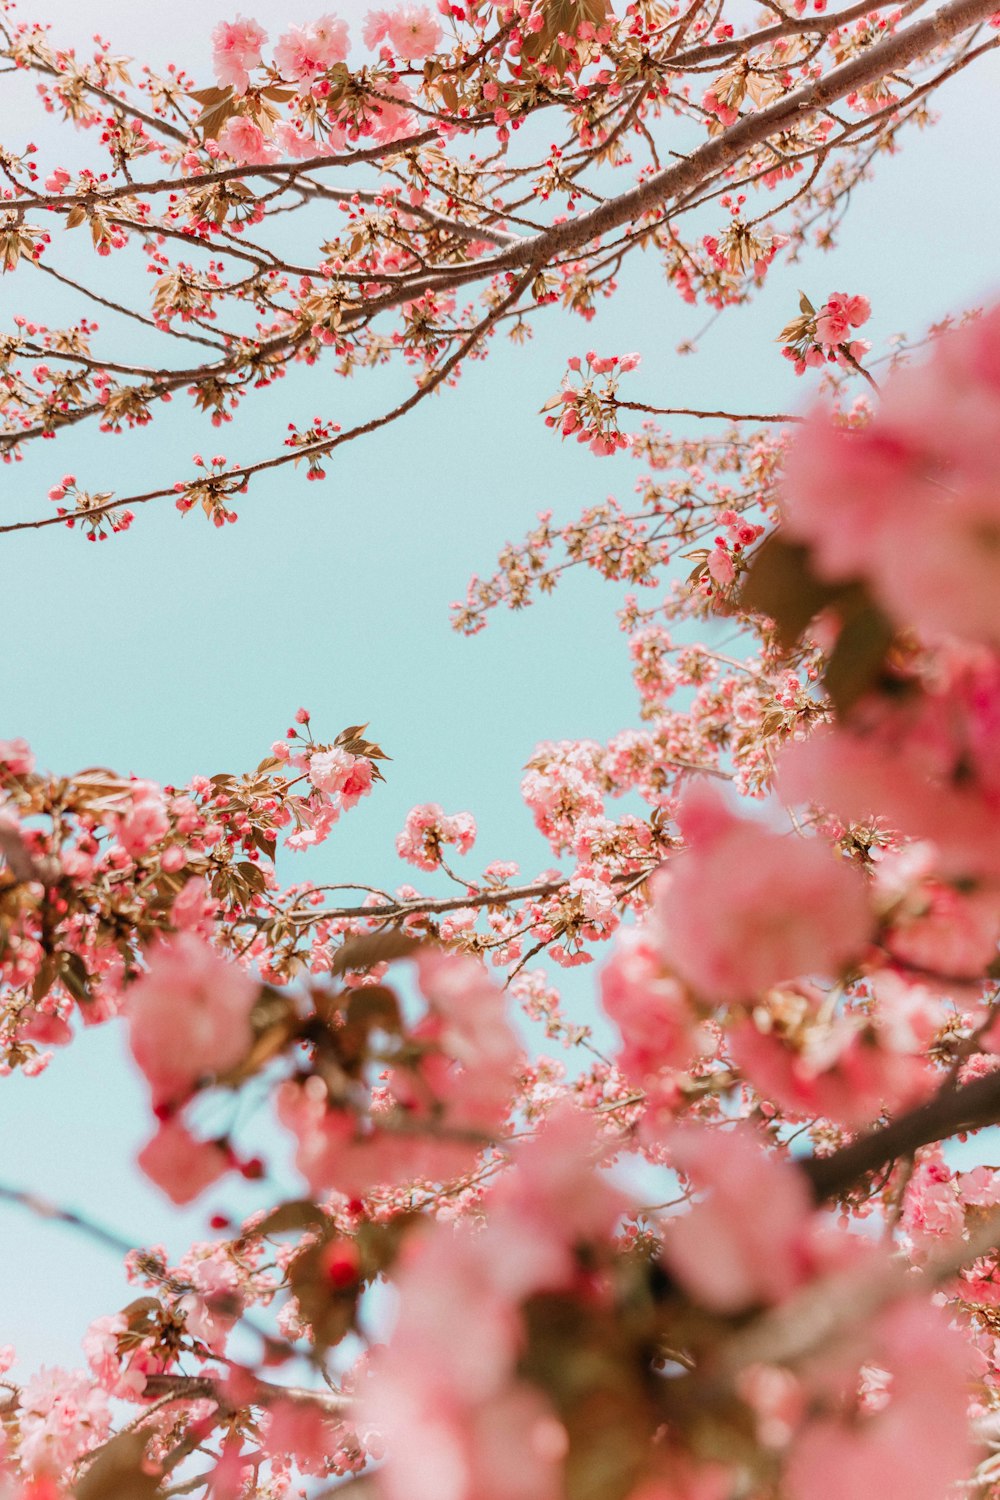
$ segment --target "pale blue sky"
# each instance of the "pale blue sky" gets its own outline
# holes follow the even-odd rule
[[[941,95],[942,123],[879,164],[877,185],[861,188],[835,253],[774,270],[754,309],[727,314],[692,358],[673,353],[704,321],[663,284],[652,260],[627,265],[618,297],[589,324],[552,309],[525,350],[499,345],[486,363],[469,366],[459,388],[429,401],[408,421],[337,453],[323,485],[287,473],[267,478],[239,503],[240,524],[220,531],[162,505],[141,510],[131,533],[95,546],[61,529],[0,539],[8,655],[0,736],[25,735],[45,765],[65,771],[96,762],[169,781],[255,764],[301,702],[311,707],[320,734],[365,719],[392,757],[388,783],[344,821],[320,855],[286,864],[286,874],[395,883],[406,877],[393,855],[393,838],[415,801],[474,811],[482,831],[470,870],[500,856],[520,859],[527,875],[551,863],[517,794],[521,768],[539,739],[607,735],[636,721],[624,642],[613,619],[619,592],[580,576],[528,613],[496,616],[487,632],[467,641],[449,632],[447,603],[463,594],[469,574],[490,572],[499,546],[522,535],[543,506],[563,518],[612,492],[625,499],[640,468],[627,459],[599,460],[554,438],[536,414],[574,352],[642,350],[629,393],[661,405],[795,405],[807,395],[773,342],[804,289],[816,300],[834,290],[865,291],[874,306],[871,337],[920,328],[946,311],[986,299],[997,285],[996,69],[979,69]],[[3,1178],[99,1214],[124,1233],[181,1247],[203,1230],[205,1209],[173,1216],[135,1174],[130,1160],[147,1127],[141,1093],[125,1066],[117,1027],[83,1036],[41,1079],[2,1081]],[[349,415],[389,403],[405,377],[364,374],[349,386],[320,371],[300,371],[248,406],[221,435],[190,413],[182,397],[147,431],[113,439],[82,428],[1,472],[4,518],[45,512],[48,485],[69,469],[88,487],[128,491],[188,474],[195,450],[249,460],[277,449],[287,420]],[[78,1338],[89,1319],[125,1300],[115,1259],[57,1229],[0,1207],[4,1246],[0,1341],[17,1343],[24,1364],[78,1362]],[[51,0],[47,11],[62,37],[82,43],[98,25],[119,50],[205,68],[210,27],[233,12],[217,0],[173,0],[169,6]],[[0,281],[0,321],[38,311],[39,280],[28,273]],[[52,129],[2,111],[5,142],[53,141]],[[246,8],[274,30],[309,13],[269,0]],[[237,1210],[250,1200],[227,1187],[217,1200]],[[48,166],[70,154],[56,147]]]

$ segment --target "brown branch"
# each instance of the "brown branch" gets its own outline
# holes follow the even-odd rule
[[[537,271],[533,263],[513,284],[507,293],[470,331],[458,348],[439,366],[433,370],[413,394],[393,408],[326,441],[301,448],[287,454],[236,469],[216,478],[242,479],[244,486],[252,475],[293,463],[310,454],[327,454],[346,442],[375,431],[406,414],[444,382],[454,369],[488,334],[493,325],[507,309],[518,302]],[[125,506],[137,505],[168,496],[176,498],[177,491],[172,486],[117,500],[66,516],[48,516],[34,521],[13,523],[0,526],[0,534],[29,529],[39,529],[77,519],[88,520]]]
[[[304,920],[310,923],[337,919],[401,918],[419,914],[440,914],[468,907],[501,906],[556,894],[568,887],[569,877],[517,887],[502,887],[445,898],[417,898],[375,906],[358,906],[333,909],[323,909],[304,915]],[[614,883],[625,883],[635,878],[635,871],[612,877]],[[710,773],[712,768],[704,768]],[[643,880],[651,871],[645,873]]]
[[[559,252],[577,248],[689,192],[710,174],[726,168],[748,150],[863,87],[877,81],[952,40],[956,35],[989,18],[996,8],[992,0],[952,0],[936,13],[889,37],[823,77],[796,90],[769,107],[743,116],[736,124],[692,152],[690,156],[656,174],[638,186],[585,215],[554,228],[542,236],[547,259]],[[527,250],[541,251],[541,244],[516,248],[492,260],[493,271],[520,264]]]
[[[156,1398],[167,1396],[191,1400],[214,1399],[220,1407],[229,1407],[232,1403],[226,1395],[224,1382],[211,1377],[170,1374],[148,1374],[142,1396]],[[317,1390],[304,1387],[287,1387],[255,1377],[249,1404],[267,1407],[281,1400],[308,1402],[332,1414],[340,1414],[351,1407],[351,1399],[336,1392]]]
[[[844,1193],[862,1178],[925,1146],[968,1130],[976,1130],[1000,1123],[1000,1069],[963,1087],[946,1086],[925,1104],[899,1117],[886,1126],[862,1135],[848,1145],[828,1156],[815,1156],[800,1163],[818,1201],[825,1201]]]
[[[916,1276],[908,1266],[891,1261],[877,1268],[834,1273],[809,1284],[801,1292],[757,1318],[727,1341],[712,1371],[708,1389],[725,1385],[754,1364],[792,1364],[807,1358],[829,1343],[857,1334],[883,1308],[902,1299],[927,1294],[956,1274],[960,1269],[1000,1244],[1000,1214],[994,1212],[967,1237],[951,1239]]]
[[[767,28],[720,42],[693,47],[686,52],[670,56],[671,70],[684,71],[703,63],[727,60],[734,55],[745,56],[748,51],[767,45],[786,36],[805,34],[826,34],[854,20],[888,7],[887,3],[870,4],[868,0],[856,0],[855,4],[837,12],[800,19],[789,17]]]
[[[672,199],[677,212],[699,187],[775,134],[793,127],[852,92],[902,68],[988,18],[995,8],[995,0],[952,0],[933,15],[891,35],[822,78],[812,81],[765,109],[744,115],[735,125],[629,191],[572,220],[551,227],[490,256],[452,268],[440,267],[402,277],[403,282],[354,313],[356,323],[412,300],[431,289],[441,292],[513,271],[524,272],[518,296],[536,270],[591,243],[615,229],[661,210]],[[466,352],[475,347],[500,314],[489,313],[450,358],[430,375],[421,390],[388,412],[331,439],[234,471],[245,482],[253,475],[309,455],[326,454],[347,441],[381,427],[405,414],[430,390],[442,382]],[[137,505],[175,493],[170,489],[160,489],[93,509],[88,515],[96,516],[121,504]],[[1,527],[1,532],[65,523],[63,517],[53,517]],[[499,307],[502,312],[516,300],[507,297]],[[17,435],[23,442],[31,433]]]
[[[60,1207],[36,1193],[0,1184],[0,1202],[7,1202],[25,1209],[37,1217],[61,1223],[83,1234],[92,1240],[122,1255],[132,1254],[138,1247],[122,1236],[72,1210]]]
[[[727,420],[736,423],[745,422],[785,424],[790,423],[800,423],[804,420],[802,416],[780,412],[771,414],[749,413],[739,413],[722,410],[713,411],[684,408],[660,408],[638,402],[613,399],[614,408],[661,416],[689,416],[702,419]]]

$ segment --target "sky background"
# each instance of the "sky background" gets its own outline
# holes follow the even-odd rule
[[[860,189],[833,252],[774,267],[753,308],[728,312],[690,357],[675,352],[705,321],[664,284],[654,259],[626,263],[619,294],[589,323],[553,308],[540,317],[526,349],[497,342],[488,361],[468,366],[459,387],[427,401],[411,418],[337,452],[321,485],[286,471],[263,479],[239,502],[240,524],[216,531],[197,513],[182,519],[168,502],[141,508],[131,532],[95,546],[60,528],[0,538],[0,575],[7,640],[0,737],[26,736],[44,766],[67,772],[95,763],[181,785],[191,774],[250,768],[282,734],[299,704],[309,706],[320,739],[363,720],[392,757],[387,784],[346,817],[317,856],[284,860],[282,875],[395,884],[407,876],[392,847],[409,807],[425,800],[476,813],[481,835],[464,868],[473,874],[493,858],[518,858],[527,877],[552,863],[517,793],[521,770],[538,740],[607,736],[638,721],[625,642],[614,621],[620,591],[580,573],[529,612],[496,614],[487,630],[469,641],[450,631],[447,605],[547,508],[563,521],[610,493],[626,499],[641,469],[629,458],[599,459],[552,436],[537,413],[574,353],[640,350],[644,360],[625,394],[660,405],[793,409],[809,395],[773,342],[805,290],[816,303],[836,289],[868,294],[875,314],[866,332],[875,342],[990,298],[999,283],[995,103],[999,72],[990,63],[963,75],[938,96],[939,125],[906,135],[904,151],[879,163],[876,182]],[[36,1081],[17,1076],[0,1082],[1,1180],[90,1212],[132,1240],[183,1250],[218,1206],[238,1214],[252,1206],[248,1188],[230,1186],[186,1214],[169,1210],[131,1165],[147,1131],[147,1107],[115,1024],[84,1035]],[[248,461],[278,450],[287,421],[365,416],[409,390],[405,376],[381,373],[339,382],[323,369],[297,372],[250,404],[220,434],[179,399],[145,431],[112,438],[87,427],[33,448],[25,463],[0,470],[3,519],[47,514],[46,489],[68,470],[87,488],[127,493],[188,476],[195,451]],[[22,1371],[43,1362],[76,1365],[85,1324],[128,1300],[116,1258],[62,1228],[0,1205],[0,1343],[15,1343]],[[122,51],[161,66],[173,59],[207,83],[211,28],[234,11],[219,0],[181,0],[145,7],[124,0],[50,0],[45,14],[60,41],[83,48],[97,27]],[[46,172],[86,151],[33,109],[22,79],[1,78],[0,140],[16,149],[35,138]],[[58,307],[31,270],[0,281],[0,325]],[[266,0],[248,8],[274,35],[310,11]],[[367,7],[353,1],[339,10],[356,26]]]

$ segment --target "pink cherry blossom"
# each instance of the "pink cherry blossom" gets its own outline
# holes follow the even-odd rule
[[[390,13],[385,10],[374,10],[367,13],[364,21],[362,33],[364,44],[369,50],[374,50],[388,35]]]
[[[891,999],[892,975],[881,978],[882,1008],[875,1012],[876,1024],[864,1016],[839,1015],[827,1020],[817,1019],[821,1006],[806,1007],[797,1029],[784,1036],[759,1021],[770,1022],[769,1010],[762,1006],[754,1019],[737,1024],[729,1033],[729,1045],[733,1059],[763,1097],[781,1107],[791,1119],[826,1118],[852,1130],[871,1123],[884,1111],[894,1112],[919,1105],[936,1087],[935,1076],[924,1060],[927,1046],[945,1019],[941,1004],[906,987]],[[787,1011],[793,1002],[791,994],[778,992],[773,996],[775,1008]],[[800,995],[808,987],[797,986]]]
[[[476,837],[476,826],[472,815],[465,812],[447,816],[437,803],[414,807],[407,816],[403,831],[396,838],[396,850],[406,860],[424,870],[433,870],[439,868],[442,856],[442,845],[454,844],[460,853],[465,854],[471,849]]]
[[[137,1161],[141,1169],[175,1204],[183,1205],[192,1201],[229,1170],[232,1160],[230,1154],[216,1143],[196,1140],[177,1119],[162,1121],[154,1136],[138,1154]]]
[[[441,1223],[410,1246],[398,1280],[401,1313],[366,1402],[366,1413],[385,1435],[389,1453],[381,1475],[390,1500],[558,1500],[567,1433],[540,1391],[519,1379],[515,1368],[523,1337],[519,1301],[536,1291],[572,1286],[577,1277],[576,1247],[610,1236],[625,1201],[595,1174],[595,1131],[587,1118],[567,1108],[551,1119],[537,1136],[518,1151],[514,1171],[495,1188],[484,1233]]]
[[[343,133],[335,130],[331,131],[323,139],[315,139],[300,128],[287,121],[279,121],[275,128],[275,139],[283,156],[298,159],[308,159],[321,156],[333,155],[343,148],[344,141]],[[288,755],[288,747],[282,742],[278,742],[284,755]],[[277,745],[273,753],[278,754]]]
[[[118,818],[117,824],[118,838],[123,848],[134,857],[140,857],[162,838],[169,826],[166,807],[162,793],[152,782],[138,782],[133,784],[130,811]]]
[[[400,57],[409,60],[429,56],[437,50],[442,38],[442,29],[427,6],[407,5],[392,11],[380,11],[368,12],[363,33],[366,46],[373,49],[381,41],[387,39],[394,52]]]
[[[849,725],[821,730],[788,748],[779,756],[777,783],[782,797],[789,803],[816,801],[846,821],[861,821],[877,814],[906,835],[932,843],[935,850],[935,874],[940,878],[962,880],[1000,872],[1000,848],[993,832],[1000,805],[1000,661],[980,648],[950,648],[939,653],[936,675],[916,698],[899,702],[872,699],[857,711]]]
[[[275,161],[279,154],[277,145],[266,137],[262,129],[247,117],[241,115],[228,118],[219,134],[218,143],[220,150],[240,164],[257,165]]]
[[[870,303],[865,297],[843,293],[833,293],[816,316],[816,333],[820,342],[827,345],[839,345],[847,340],[850,327],[863,325],[869,318],[871,313]]]
[[[371,793],[373,778],[373,764],[367,757],[351,755],[343,749],[335,748],[311,755],[309,761],[309,777],[315,787],[323,792],[340,795],[341,805],[346,808],[354,807],[361,797]]]
[[[130,1330],[126,1313],[117,1313],[97,1318],[88,1326],[82,1342],[83,1350],[95,1379],[109,1396],[132,1401],[143,1394],[148,1374],[164,1373],[171,1357],[156,1349],[157,1340],[154,1331],[140,1338]]]
[[[786,1479],[790,1500],[829,1500],[831,1474],[850,1500],[941,1500],[957,1480],[965,1478],[972,1458],[966,1424],[968,1359],[960,1336],[936,1307],[910,1300],[882,1312],[877,1325],[878,1350],[874,1362],[891,1376],[889,1400],[883,1409],[860,1419],[848,1408],[842,1421],[831,1417],[809,1423],[795,1444]]]
[[[232,1068],[248,1052],[252,1039],[250,1016],[259,988],[245,971],[226,961],[192,933],[182,933],[158,943],[150,953],[147,973],[128,991],[127,1009],[132,1054],[151,1087],[154,1105],[183,1102],[200,1079]]]
[[[1000,309],[939,338],[929,359],[900,369],[887,381],[879,408],[869,423],[851,430],[818,416],[801,430],[789,456],[785,482],[786,527],[790,534],[809,542],[821,571],[829,578],[866,577],[894,619],[936,635],[948,633],[996,645],[1000,641],[994,604],[1000,584],[1000,551],[992,540],[1000,531],[996,456],[1000,437]],[[901,528],[909,538],[906,547],[897,545]]]
[[[708,1195],[691,1209],[666,1223],[663,1255],[669,1267],[695,1299],[719,1312],[734,1312],[761,1303],[781,1302],[814,1272],[813,1211],[806,1180],[792,1166],[779,1161],[762,1149],[746,1126],[730,1130],[677,1131],[670,1146],[674,1162]]]
[[[108,1437],[111,1419],[107,1394],[85,1373],[43,1368],[31,1377],[20,1393],[19,1410],[20,1441],[19,1458],[28,1475],[59,1474],[73,1461]]]
[[[628,1078],[640,1086],[663,1069],[685,1069],[698,1051],[694,1017],[685,988],[666,971],[647,933],[630,929],[620,933],[614,955],[601,972],[601,1001],[603,1009],[618,1028],[623,1042],[616,1061]]]
[[[327,14],[306,26],[293,26],[281,36],[274,50],[275,63],[285,77],[297,81],[313,78],[347,57],[349,43],[347,22]]]
[[[31,773],[35,764],[35,759],[27,742],[22,737],[11,740],[0,740],[0,764],[8,775],[23,776]]]
[[[836,974],[862,952],[872,924],[862,878],[818,839],[774,834],[757,822],[735,817],[715,791],[700,785],[687,792],[677,817],[691,847],[669,863],[654,891],[653,941],[680,976],[705,998],[721,1001],[747,1000],[781,981],[811,974]]]
[[[487,1140],[498,1133],[507,1116],[516,1085],[519,1047],[506,1016],[503,996],[477,960],[428,950],[417,955],[417,981],[428,1008],[409,1030],[407,1041],[417,1060],[402,1060],[380,1071],[381,1106],[366,1122],[331,1100],[319,1077],[283,1083],[276,1095],[278,1120],[296,1137],[295,1165],[315,1193],[333,1187],[352,1195],[362,1195],[378,1184],[396,1184],[426,1179],[448,1181],[467,1169]],[[393,1110],[399,1111],[407,1129],[394,1128]]]
[[[245,93],[249,85],[249,71],[261,64],[261,50],[267,39],[267,34],[256,21],[238,16],[234,22],[220,22],[212,34],[213,50],[213,67],[220,86],[232,88],[238,94]]]
[[[305,1474],[322,1475],[327,1472],[328,1456],[335,1436],[334,1423],[318,1403],[304,1399],[276,1401],[269,1409],[263,1439],[264,1450],[276,1456],[292,1454],[300,1471]]]

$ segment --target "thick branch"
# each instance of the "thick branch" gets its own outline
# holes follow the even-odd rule
[[[885,1127],[866,1134],[829,1156],[811,1158],[801,1163],[817,1199],[823,1201],[845,1192],[866,1175],[878,1170],[926,1145],[949,1138],[964,1131],[983,1128],[1000,1122],[1000,1074],[999,1070],[962,1087],[947,1086],[926,1104],[898,1118]]]
[[[743,154],[865,86],[877,82],[989,18],[996,10],[995,0],[953,0],[932,15],[883,40],[829,74],[794,91],[766,109],[747,114],[725,132],[703,144],[684,159],[660,171],[636,187],[591,211],[478,264],[477,275],[492,275],[532,261],[546,263],[555,255],[576,250],[613,230],[691,192],[710,175],[726,169]]]
[[[147,1376],[143,1396],[154,1398],[174,1395],[179,1399],[198,1400],[208,1398],[214,1399],[222,1406],[230,1405],[223,1382],[210,1377],[169,1374],[152,1374]],[[340,1393],[302,1387],[287,1387],[254,1376],[253,1382],[252,1405],[269,1406],[277,1401],[286,1400],[311,1403],[329,1413],[339,1414],[351,1407],[350,1399]]]

